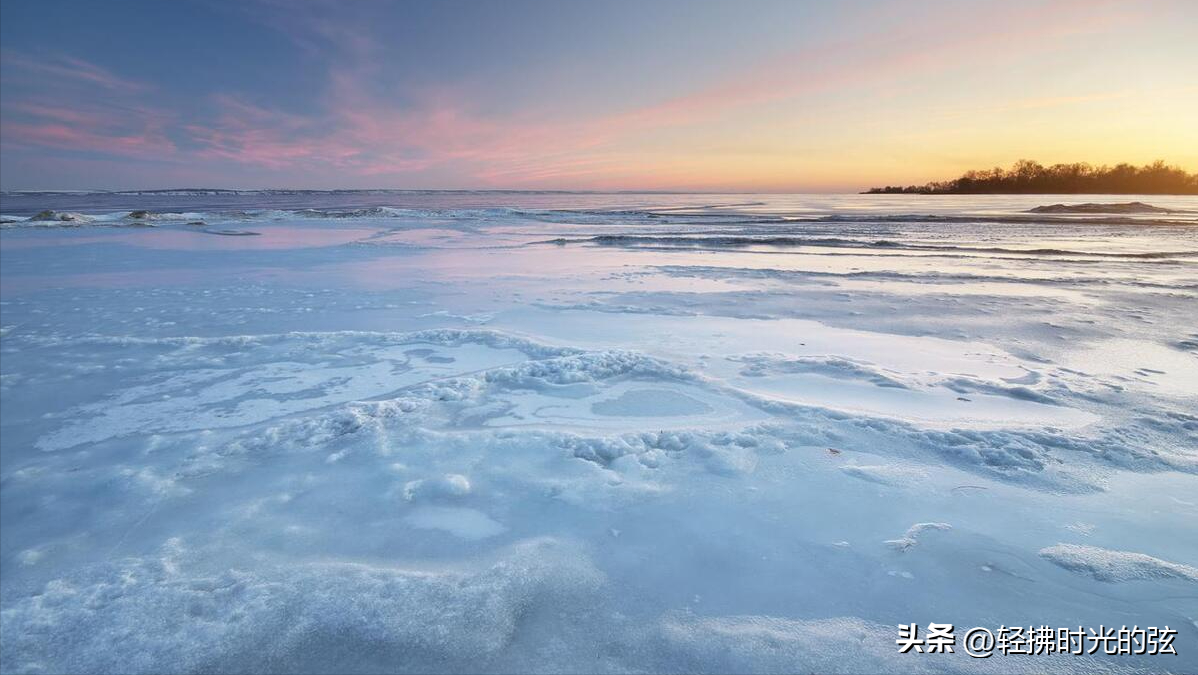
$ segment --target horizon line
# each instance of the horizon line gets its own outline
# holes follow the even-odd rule
[[[239,193],[262,192],[404,192],[415,193],[428,192],[489,193],[546,193],[569,194],[861,194],[852,190],[772,190],[668,189],[622,189],[600,190],[595,189],[503,188],[388,188],[382,187],[360,188],[308,188],[286,187],[251,188],[203,187],[169,187],[165,188],[129,188],[115,189],[93,188],[0,189],[0,194],[48,194],[52,193],[101,194],[165,193],[170,192],[224,192]]]

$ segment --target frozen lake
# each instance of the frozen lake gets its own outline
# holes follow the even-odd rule
[[[4,194],[0,238],[0,608],[3,672],[315,671],[626,672],[1121,672],[1198,670],[1198,198],[1105,196],[721,195],[513,193],[258,192],[231,194]],[[976,626],[1166,626],[1177,631],[1175,657],[899,655],[897,624]],[[1045,215],[1027,211],[1053,203],[1137,201],[1166,211],[1122,207]]]

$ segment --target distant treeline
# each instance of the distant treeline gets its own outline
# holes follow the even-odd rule
[[[864,194],[1104,194],[1198,194],[1198,174],[1190,174],[1180,168],[1166,165],[1162,160],[1140,167],[1124,163],[1112,167],[1091,165],[1086,163],[1058,164],[1046,167],[1035,161],[1019,160],[1008,171],[997,167],[991,170],[971,171],[954,180],[933,182],[920,186],[890,186],[869,189]]]

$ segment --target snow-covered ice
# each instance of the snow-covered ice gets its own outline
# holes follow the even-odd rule
[[[1139,579],[1174,578],[1198,583],[1198,568],[1169,562],[1139,553],[1113,551],[1095,547],[1071,544],[1063,544],[1041,549],[1040,555],[1064,568],[1090,575],[1099,580],[1115,582]]]
[[[1076,201],[1059,195],[988,197],[451,193],[259,193],[6,195],[0,211],[0,669],[4,672],[433,672],[1195,672],[1198,660],[1198,199],[1135,197],[1161,210],[1031,209]],[[897,624],[959,626],[1167,626],[1178,631],[1176,657],[900,655]]]

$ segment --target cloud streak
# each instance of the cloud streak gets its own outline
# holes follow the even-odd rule
[[[63,54],[54,55],[43,59],[36,59],[27,55],[4,51],[3,56],[5,64],[14,68],[27,77],[51,80],[59,85],[68,83],[97,87],[114,92],[141,92],[150,89],[148,85],[120,77],[108,70],[89,62]]]

